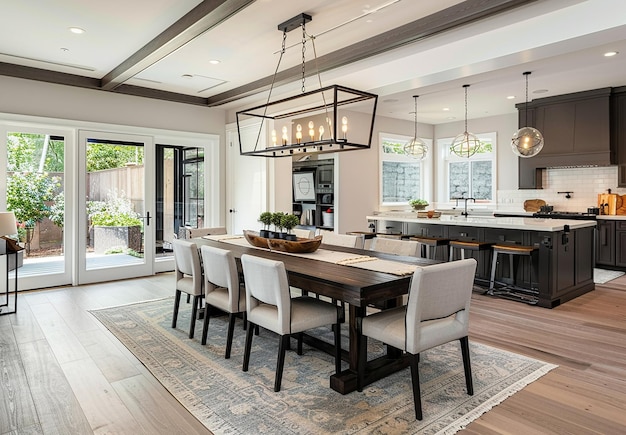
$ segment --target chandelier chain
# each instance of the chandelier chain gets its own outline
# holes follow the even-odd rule
[[[305,25],[304,23],[301,25],[302,29],[302,90],[301,88],[302,93],[305,93],[305,64],[306,42],[307,36],[306,32]]]

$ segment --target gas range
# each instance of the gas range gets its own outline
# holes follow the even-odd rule
[[[597,216],[598,215],[590,213],[582,212],[576,212],[554,211],[549,212],[537,212],[533,214],[533,217],[542,218],[562,219],[581,220],[596,220]]]

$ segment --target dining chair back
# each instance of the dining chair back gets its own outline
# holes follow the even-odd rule
[[[213,307],[229,314],[229,322],[225,355],[226,359],[230,358],[235,321],[238,314],[245,313],[245,288],[241,285],[235,259],[231,251],[214,247],[203,245],[201,251],[204,272],[205,306],[203,329],[201,344],[206,344],[211,313]]]
[[[222,235],[227,234],[226,227],[213,227],[195,228],[185,227],[185,238],[188,239],[201,237],[207,235]]]
[[[370,250],[380,252],[398,255],[419,257],[419,251],[420,247],[418,242],[406,240],[378,237],[373,237],[370,247]]]
[[[341,369],[341,346],[339,318],[339,309],[336,305],[306,296],[291,298],[287,274],[283,262],[263,258],[245,254],[241,258],[246,285],[246,306],[248,324],[242,371],[248,371],[253,333],[253,329],[258,325],[279,335],[280,337],[274,387],[274,391],[280,391],[286,349],[289,347],[289,342],[291,334],[297,334],[298,342],[298,354],[302,355],[302,332],[319,326],[333,325],[334,329],[335,363],[335,372],[339,373]]]
[[[441,263],[417,269],[412,278],[407,305],[379,312],[361,319],[359,348],[361,353],[358,374],[357,387],[360,392],[364,385],[364,370],[366,358],[367,336],[407,352],[410,362],[416,418],[421,421],[422,413],[418,365],[420,353],[431,348],[456,340],[460,340],[467,390],[469,395],[473,395],[473,387],[469,351],[468,331],[469,325],[469,310],[477,261],[471,258],[452,262]]]
[[[176,327],[181,295],[183,292],[193,297],[192,313],[189,334],[189,338],[193,338],[197,313],[200,306],[203,295],[203,283],[201,263],[197,245],[194,243],[186,240],[174,239],[172,242],[175,264],[175,303],[172,324],[172,328]]]
[[[291,230],[296,237],[309,239],[314,237],[314,231],[306,229],[296,228],[295,228]]]
[[[320,230],[318,235],[322,235],[322,244],[338,246],[346,247],[359,248],[363,248],[362,241],[363,238],[356,235],[340,234],[335,233],[331,231]]]

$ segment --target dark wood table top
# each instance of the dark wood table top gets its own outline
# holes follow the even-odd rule
[[[241,255],[246,254],[258,256],[283,262],[288,273],[290,285],[319,294],[340,300],[357,307],[364,307],[369,304],[379,302],[406,294],[409,288],[411,275],[402,276],[373,271],[357,267],[336,264],[252,247],[248,247],[201,238],[193,239],[198,245],[208,245],[232,251],[236,259],[240,259]],[[436,261],[420,258],[399,256],[367,250],[326,245],[321,245],[321,249],[344,252],[377,257],[382,259],[405,262],[422,266],[436,263]]]

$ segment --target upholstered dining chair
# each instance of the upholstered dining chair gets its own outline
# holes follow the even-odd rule
[[[229,321],[225,354],[225,359],[230,358],[236,315],[245,313],[245,289],[240,281],[235,259],[231,251],[208,246],[201,246],[201,255],[203,263],[204,275],[205,309],[201,343],[206,345],[211,310],[211,306],[229,314]]]
[[[322,244],[338,246],[346,247],[359,248],[363,248],[363,237],[358,235],[338,234],[331,231],[323,230],[319,230],[318,234],[322,236]]]
[[[422,420],[422,411],[418,364],[420,353],[431,348],[456,340],[460,342],[468,395],[473,395],[473,384],[471,371],[468,336],[469,318],[469,309],[477,261],[472,258],[463,260],[432,265],[417,269],[412,278],[407,305],[382,311],[362,318],[357,324],[360,338],[359,347],[360,352],[357,385],[357,390],[362,391],[365,381],[364,377],[367,354],[367,336],[408,353],[410,364],[416,419]]]
[[[226,227],[209,227],[197,228],[185,227],[185,238],[188,239],[201,237],[207,235],[223,235],[227,234]]]
[[[420,250],[419,242],[381,237],[374,237],[372,241],[369,249],[373,251],[405,256],[413,256],[418,257]]]
[[[189,338],[193,338],[197,313],[201,305],[203,294],[203,283],[202,270],[200,260],[200,255],[196,244],[186,240],[175,239],[172,241],[175,263],[175,284],[176,293],[172,324],[172,328],[176,327],[180,302],[181,293],[185,293],[193,297],[192,306],[191,322],[189,333]]]
[[[243,372],[248,371],[252,343],[253,331],[257,325],[276,333],[280,336],[275,376],[274,392],[280,391],[286,349],[289,347],[289,341],[292,334],[297,334],[298,342],[298,355],[302,355],[302,332],[320,326],[333,325],[334,333],[335,361],[335,373],[339,373],[341,369],[341,344],[339,322],[339,308],[335,305],[307,296],[291,298],[286,270],[283,262],[258,257],[244,254],[241,259],[246,285],[246,307],[248,324],[243,362]]]
[[[309,239],[314,237],[314,231],[306,229],[296,228],[295,228],[291,230],[296,237]]]

